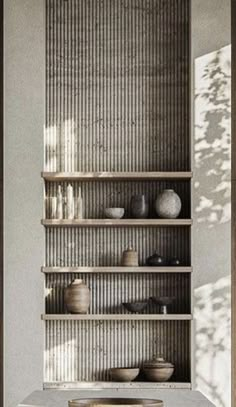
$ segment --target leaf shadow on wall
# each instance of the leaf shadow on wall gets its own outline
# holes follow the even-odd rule
[[[231,178],[230,170],[231,166],[230,157],[231,144],[230,123],[231,114],[230,85],[230,45],[196,59],[195,64],[195,74],[194,155],[194,209],[195,226],[193,236],[193,250],[195,269],[194,313],[195,321],[195,371],[197,388],[205,394],[218,407],[224,407],[229,405],[230,391],[229,387],[230,379],[230,278],[229,274],[230,266],[230,238],[231,198],[230,194]]]

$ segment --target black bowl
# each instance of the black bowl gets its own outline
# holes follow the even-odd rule
[[[131,303],[122,303],[125,308],[130,312],[141,312],[147,307],[148,303],[146,302],[135,302]]]

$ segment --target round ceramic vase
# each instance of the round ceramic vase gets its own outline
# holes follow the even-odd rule
[[[145,196],[146,195],[133,195],[131,199],[131,214],[133,218],[141,219],[143,218],[147,218],[149,209],[147,200]]]
[[[158,195],[158,196],[155,203],[155,207],[157,215],[161,218],[174,219],[178,217],[180,213],[181,209],[181,200],[180,198],[174,190],[170,189],[166,189]]]
[[[80,314],[86,314],[89,308],[90,302],[90,291],[89,289],[83,281],[83,280],[79,279],[75,279],[65,290],[65,294],[64,296],[66,308],[67,308],[68,312]]]

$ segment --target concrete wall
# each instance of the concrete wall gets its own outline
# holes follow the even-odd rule
[[[42,385],[43,329],[39,316],[43,308],[43,280],[39,271],[43,258],[43,231],[39,223],[41,215],[42,198],[39,174],[42,168],[43,155],[44,47],[44,0],[5,0],[5,301],[5,407],[13,407],[29,393]],[[229,385],[230,361],[228,337],[229,327],[230,222],[229,217],[229,83],[228,75],[229,70],[230,18],[230,0],[192,0],[193,36],[193,52],[195,75],[195,93],[201,96],[195,98],[196,112],[194,122],[194,190],[193,209],[195,222],[193,240],[194,285],[196,326],[196,386],[220,406],[229,406]],[[213,82],[214,103],[206,91],[209,87],[209,81]],[[212,64],[216,66],[220,61],[221,73],[215,72],[211,78]],[[207,65],[211,69],[205,72]]]
[[[193,260],[194,272],[193,276],[195,329],[194,341],[195,379],[195,385],[219,407],[224,406],[230,406],[230,74],[230,0],[192,0],[192,45],[193,67],[194,76],[193,81],[194,112],[193,117],[193,168],[194,172],[193,187],[193,215],[194,219],[193,236]]]
[[[5,271],[4,282],[5,298],[4,302],[5,308],[5,407],[13,407],[29,393],[33,390],[42,386],[43,353],[43,327],[40,317],[43,307],[43,279],[40,272],[43,256],[43,230],[39,223],[42,213],[42,189],[40,174],[43,164],[44,82],[44,0],[7,0],[4,5],[5,11],[5,163]]]

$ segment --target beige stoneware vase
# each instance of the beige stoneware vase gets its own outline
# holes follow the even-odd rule
[[[64,297],[66,307],[68,311],[68,312],[76,314],[86,314],[88,311],[90,303],[90,291],[89,289],[83,281],[83,280],[79,279],[75,279],[65,290]]]

